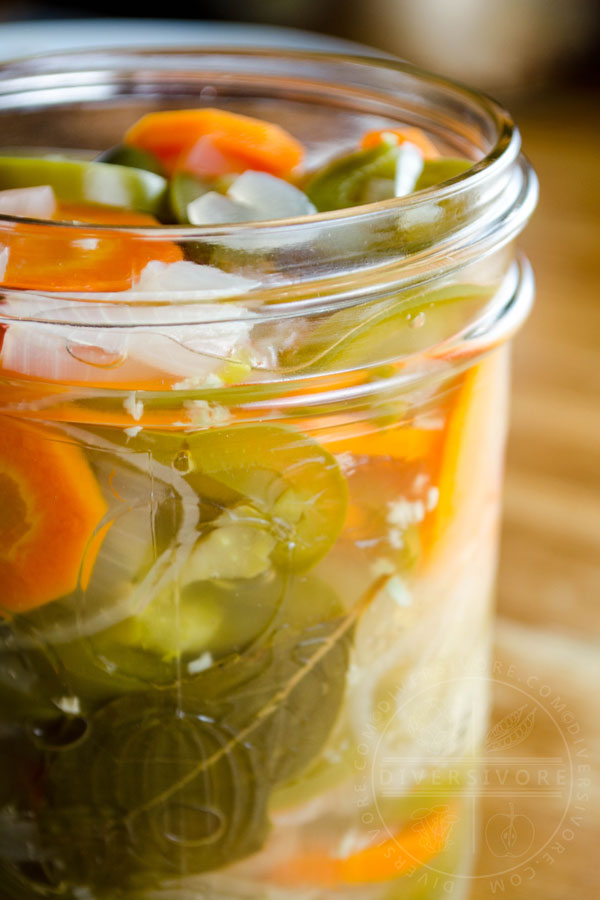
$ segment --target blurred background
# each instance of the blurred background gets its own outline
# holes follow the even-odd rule
[[[567,74],[596,71],[600,17],[599,0],[420,0],[196,0],[192,8],[184,5],[178,18],[206,22],[215,20],[292,27],[349,39],[404,57],[422,66],[493,91],[527,91],[564,79]],[[32,21],[44,19],[118,18],[147,19],[149,7],[146,2],[107,0],[55,3],[41,0],[0,0],[0,21]],[[172,19],[177,10],[168,7],[152,18]]]
[[[509,106],[522,131],[525,149],[541,178],[540,207],[520,241],[535,269],[539,295],[534,313],[515,343],[512,414],[508,447],[505,510],[500,559],[496,656],[502,666],[546,680],[565,702],[579,723],[597,777],[600,757],[600,329],[600,3],[596,0],[198,0],[181,11],[192,23],[148,23],[146,3],[99,0],[86,5],[0,0],[0,57],[67,46],[141,42],[223,40],[219,20],[251,24],[240,38],[250,43],[325,45],[333,38],[365,44],[488,91]],[[526,885],[506,883],[503,895],[538,900],[597,900],[600,890],[595,854],[600,846],[600,783],[596,776],[585,821],[568,851],[557,855]],[[544,805],[533,801],[526,814],[533,818],[545,815]],[[287,26],[317,33],[312,35],[275,31],[272,26]],[[485,882],[475,888],[475,899],[490,896]],[[503,716],[503,696],[497,692],[495,716]],[[546,744],[543,751],[550,757],[556,748]],[[74,26],[71,19],[88,20]]]

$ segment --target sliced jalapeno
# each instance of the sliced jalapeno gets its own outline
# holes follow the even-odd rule
[[[40,185],[51,185],[59,201],[70,203],[93,203],[125,209],[133,209],[154,214],[160,213],[167,188],[167,181],[159,175],[145,170],[101,162],[18,157],[0,157],[0,189],[29,187]]]
[[[377,186],[383,178],[390,180],[391,190],[390,196],[394,195],[393,188],[399,149],[398,145],[382,144],[367,150],[360,150],[336,159],[313,176],[305,187],[306,194],[320,212],[351,207],[368,201],[371,197],[371,185],[373,181]]]
[[[159,159],[148,151],[136,147],[120,144],[108,149],[98,156],[95,161],[98,162],[129,167],[154,173],[163,176],[165,175],[164,167]]]
[[[242,515],[246,523],[264,528],[275,541],[270,560],[281,570],[304,570],[324,556],[336,539],[343,525],[347,501],[345,481],[333,456],[305,435],[281,426],[269,425],[240,425],[229,429],[210,430],[182,437],[143,431],[137,438],[140,450],[149,450],[160,462],[171,464],[185,456],[189,467],[185,479],[195,489],[199,496],[227,507],[233,516]]]
[[[189,224],[187,209],[188,205],[201,196],[214,188],[207,181],[192,174],[182,171],[174,172],[169,184],[168,199],[170,208],[176,221],[183,224]]]
[[[475,164],[470,160],[459,158],[437,158],[425,161],[423,169],[416,183],[415,191],[426,189],[437,185],[454,178],[471,168]]]
[[[332,591],[312,576],[291,578],[283,594],[281,611],[265,639],[248,654],[234,654],[169,688],[117,697],[90,715],[87,736],[67,753],[47,753],[40,826],[46,844],[71,882],[106,888],[115,877],[121,887],[137,887],[144,878],[157,879],[214,870],[260,848],[267,834],[267,802],[272,786],[297,775],[320,754],[336,721],[345,692],[346,676],[354,621]]]
[[[284,367],[293,369],[310,368],[317,364],[322,368],[340,370],[389,361],[436,343],[457,332],[490,298],[490,289],[477,285],[452,285],[425,293],[396,296],[359,307],[350,307],[323,318],[301,344],[286,353],[282,360]]]

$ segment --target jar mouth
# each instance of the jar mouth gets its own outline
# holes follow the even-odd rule
[[[414,379],[445,364],[458,366],[510,337],[528,313],[532,298],[531,277],[524,266],[507,276],[512,253],[500,250],[519,233],[536,205],[538,180],[520,150],[520,135],[509,114],[495,101],[466,87],[396,60],[331,53],[218,47],[77,52],[30,57],[0,66],[0,128],[7,134],[38,130],[48,143],[43,123],[63,141],[59,146],[100,150],[117,142],[127,126],[149,110],[214,105],[278,122],[305,144],[310,163],[326,147],[318,164],[355,146],[366,130],[404,125],[418,126],[437,141],[443,155],[470,158],[473,167],[440,185],[399,198],[299,218],[213,226],[118,226],[44,221],[0,216],[0,251],[5,237],[27,235],[27,247],[45,241],[54,258],[73,243],[125,241],[129,252],[154,261],[154,248],[168,241],[185,252],[188,267],[216,249],[216,268],[242,278],[249,288],[219,297],[222,312],[206,311],[206,297],[192,289],[175,298],[172,285],[157,296],[136,289],[138,275],[130,277],[127,287],[62,289],[15,284],[1,289],[0,323],[28,325],[53,339],[64,332],[75,338],[67,353],[94,345],[100,333],[118,338],[122,330],[141,340],[146,330],[176,342],[188,326],[226,329],[232,317],[255,333],[264,325],[273,341],[282,339],[274,330],[287,319],[300,329],[337,311],[372,310],[391,297],[400,308],[412,291],[430,294],[430,288],[462,280],[482,289],[482,299],[470,322],[452,324],[428,346],[398,352],[403,361],[392,377],[379,382],[370,362],[353,385],[357,396]],[[273,395],[280,404],[287,390],[327,396],[329,388],[318,380],[336,374],[336,365],[304,372],[270,368],[267,360],[256,386],[280,385]],[[81,389],[95,391],[93,379]]]
[[[52,91],[66,91],[79,86],[72,75],[99,74],[97,65],[117,66],[122,71],[144,62],[162,63],[166,60],[209,59],[215,56],[228,56],[236,60],[269,60],[284,58],[292,63],[322,65],[344,63],[362,70],[384,71],[403,75],[453,96],[455,100],[479,109],[495,130],[495,140],[483,156],[464,172],[435,186],[405,196],[307,215],[216,226],[208,225],[200,226],[172,225],[161,227],[96,224],[92,230],[128,233],[153,240],[168,237],[179,240],[197,237],[235,237],[246,234],[283,229],[288,232],[332,222],[371,220],[379,214],[412,209],[433,199],[443,199],[461,192],[465,183],[476,185],[499,174],[519,157],[520,135],[509,113],[492,98],[457,82],[393,58],[319,51],[289,50],[281,53],[263,48],[220,46],[205,47],[142,48],[82,51],[72,50],[54,54],[36,54],[0,65],[0,112],[5,108],[6,98],[10,97],[10,107],[17,105],[19,92],[45,89],[44,80],[52,84]],[[81,229],[81,224],[0,214],[0,221],[32,223],[52,229]],[[329,94],[332,98],[340,88],[329,84]],[[309,90],[310,83],[304,78],[302,87]],[[62,86],[58,80],[62,75],[66,81]],[[16,91],[11,91],[11,80],[15,83]]]

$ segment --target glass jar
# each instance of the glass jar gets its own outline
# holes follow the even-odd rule
[[[0,309],[0,698],[0,837],[2,882],[9,900],[59,896],[71,900],[198,900],[205,898],[432,898],[464,892],[474,855],[473,772],[487,723],[486,679],[506,411],[508,342],[528,313],[533,291],[530,270],[513,243],[535,205],[537,185],[509,116],[492,100],[397,62],[328,55],[210,48],[206,50],[86,52],[13,62],[0,70],[0,116],[4,145],[67,148],[86,158],[116,142],[129,123],[150,110],[209,105],[278,121],[305,144],[310,167],[355,142],[367,129],[416,124],[444,153],[472,159],[469,171],[411,196],[292,220],[201,228],[69,224],[2,217],[0,228],[3,291]]]

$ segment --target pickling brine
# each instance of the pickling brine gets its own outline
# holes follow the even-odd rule
[[[510,337],[527,312],[532,290],[526,265],[516,263],[510,241],[533,207],[536,183],[518,153],[518,135],[492,102],[468,95],[473,134],[464,137],[460,90],[394,64],[242,51],[213,58],[210,53],[107,56],[42,61],[34,83],[66,81],[61,102],[29,108],[29,88],[17,78],[1,118],[14,142],[0,153],[0,544],[0,875],[7,900],[293,900],[397,900],[464,895],[474,859],[474,761],[487,731],[486,675],[502,468]],[[92,83],[108,71],[116,90],[110,104],[68,97],[74,68]],[[150,84],[168,77],[185,98],[140,99],[135,80],[143,70]],[[380,100],[349,90],[348,108],[335,104],[339,67]],[[215,77],[219,104],[190,103],[190,93]],[[420,115],[401,101],[408,88],[421,100]],[[443,109],[454,90],[456,122],[451,128]],[[43,123],[54,147],[32,146]],[[236,95],[241,74],[249,95]]]

